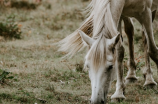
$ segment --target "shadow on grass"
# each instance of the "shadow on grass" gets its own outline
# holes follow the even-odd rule
[[[50,104],[52,102],[60,102],[65,101],[71,103],[77,103],[86,104],[89,102],[87,101],[82,98],[78,96],[74,96],[73,94],[62,92],[57,92],[54,90],[49,91],[52,92],[47,94],[46,94],[44,98],[39,98],[35,97],[35,96],[32,92],[28,92],[23,90],[20,91],[13,94],[3,93],[0,94],[0,102],[1,104],[3,99],[4,100],[14,103],[13,102],[15,103],[30,104],[35,102],[39,104],[39,103],[42,104]],[[47,90],[48,92],[48,89]]]

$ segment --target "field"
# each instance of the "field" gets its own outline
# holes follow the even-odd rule
[[[86,16],[83,12],[85,7],[89,4],[90,0],[43,0],[42,2],[32,7],[27,5],[19,6],[10,6],[6,7],[4,6],[0,8],[0,21],[4,21],[7,17],[11,16],[15,16],[15,22],[19,27],[22,34],[22,39],[7,39],[7,40],[0,36],[0,69],[5,71],[12,72],[7,76],[15,76],[11,79],[5,79],[5,81],[0,83],[0,104],[85,104],[89,103],[89,101],[91,94],[91,90],[90,81],[88,76],[88,72],[82,70],[84,61],[84,57],[86,53],[86,50],[82,52],[78,53],[71,59],[67,58],[61,58],[66,54],[57,51],[58,48],[54,44],[68,35],[78,28],[84,20]],[[143,48],[141,36],[141,27],[139,23],[134,19],[135,33],[134,41],[135,45],[135,60],[137,64],[137,76],[139,76],[138,82],[126,86],[126,94],[125,92],[126,100],[122,101],[118,104],[158,104],[158,91],[150,89],[143,88],[144,80],[143,76],[141,71],[145,65],[144,60]],[[128,49],[128,44],[126,36],[123,31],[124,42],[124,46],[126,51],[124,61],[124,76],[126,76],[127,71]],[[153,24],[156,43],[158,47],[158,30],[157,28],[158,24],[157,17]],[[150,62],[152,67],[155,81],[158,82],[158,74],[154,62]],[[110,96],[114,93],[115,89],[115,85],[116,81],[112,83],[111,89],[108,95],[108,104],[114,104],[110,102]],[[35,2],[32,0],[27,0],[31,3]]]

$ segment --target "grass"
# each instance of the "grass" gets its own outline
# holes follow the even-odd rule
[[[89,0],[50,0],[44,1],[34,9],[27,9],[5,8],[1,8],[0,20],[5,20],[5,18],[11,15],[15,15],[15,22],[21,26],[22,36],[22,40],[8,40],[0,42],[0,69],[8,69],[7,71],[12,73],[17,80],[10,79],[5,81],[6,84],[0,84],[0,104],[36,104],[34,103],[42,104],[88,104],[91,94],[91,90],[90,81],[88,76],[88,72],[82,71],[82,66],[84,58],[85,52],[81,52],[77,54],[74,58],[70,59],[60,59],[65,54],[61,52],[57,52],[57,47],[52,44],[57,42],[71,33],[80,26],[84,19],[85,15],[81,13],[83,8],[84,8],[89,4]],[[144,65],[144,59],[140,58],[139,66],[136,74],[140,77],[137,83],[132,84],[127,86],[126,91],[126,100],[119,104],[156,104],[158,101],[158,96],[156,91],[150,90],[145,90],[143,87],[144,81],[141,70]],[[141,27],[136,20],[134,21],[135,29],[135,52],[136,58],[141,57],[143,52],[141,49],[142,45],[141,34]],[[124,34],[124,45],[126,49],[126,55],[125,53],[124,63],[127,64],[128,54],[127,38]],[[152,61],[152,66],[154,73],[154,77],[157,83],[158,81],[157,72],[155,66]],[[113,94],[115,90],[115,83],[113,81],[111,91],[109,92],[109,96]],[[157,34],[156,26],[158,24],[156,20],[154,23],[154,33]],[[109,100],[108,104],[112,104]],[[157,41],[157,36],[154,37]],[[156,45],[158,42],[156,41]]]

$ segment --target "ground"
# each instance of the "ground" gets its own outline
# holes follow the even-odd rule
[[[0,84],[0,104],[41,104],[43,103],[48,104],[88,104],[91,94],[91,90],[90,81],[88,76],[88,72],[82,70],[85,55],[85,51],[78,53],[72,58],[63,59],[64,53],[57,51],[58,47],[54,44],[68,35],[78,28],[84,20],[86,16],[83,12],[85,7],[89,4],[90,0],[43,0],[35,9],[25,8],[20,8],[2,7],[0,11],[0,21],[2,21],[7,17],[14,14],[16,23],[20,26],[22,33],[22,39],[5,40],[1,39],[0,46],[0,68],[7,71],[12,72],[14,79],[7,80],[3,83]],[[150,89],[143,88],[144,80],[141,69],[142,70],[144,66],[143,45],[142,46],[141,32],[141,27],[139,23],[134,19],[135,33],[134,41],[135,45],[135,60],[137,64],[137,76],[139,76],[138,82],[126,86],[126,99],[119,104],[157,104],[158,100],[158,91]],[[124,33],[124,46],[126,51],[124,61],[124,76],[126,76],[127,70],[128,50],[128,44],[126,35]],[[153,25],[156,44],[158,44],[158,31],[157,27],[158,23],[156,19]],[[108,95],[109,99],[107,104],[112,104],[110,101],[110,96],[114,93],[115,89],[115,81],[111,84],[111,89]],[[157,71],[154,63],[151,62],[152,67],[155,81],[158,82]],[[33,0],[29,0],[30,2]]]

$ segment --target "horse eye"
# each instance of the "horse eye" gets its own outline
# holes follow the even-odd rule
[[[87,63],[86,67],[89,68],[89,65]]]
[[[115,48],[112,48],[112,52],[114,55]]]
[[[108,70],[112,69],[113,67],[113,65],[110,65],[108,68]]]
[[[89,65],[86,65],[86,68],[89,69],[90,68]]]

